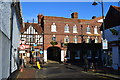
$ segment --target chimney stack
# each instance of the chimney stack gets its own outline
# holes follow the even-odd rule
[[[77,20],[78,16],[78,13],[77,12],[73,12],[71,15],[71,18],[76,18]]]
[[[92,19],[95,19],[96,17],[97,16],[93,16]]]
[[[41,24],[41,20],[43,17],[43,15],[42,14],[38,14],[38,24]]]

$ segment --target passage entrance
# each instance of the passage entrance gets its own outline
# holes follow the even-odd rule
[[[61,49],[58,47],[52,46],[54,47],[49,47],[47,50],[47,58],[50,60],[52,60],[60,62],[61,60]]]

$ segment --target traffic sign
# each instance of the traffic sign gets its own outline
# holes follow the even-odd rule
[[[26,49],[25,48],[25,45],[20,45],[19,49],[20,48],[22,50]]]

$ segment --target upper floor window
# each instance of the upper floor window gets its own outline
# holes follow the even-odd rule
[[[95,26],[94,29],[94,34],[98,34],[97,26]]]
[[[95,43],[98,43],[98,37],[95,38]]]
[[[64,43],[69,43],[69,37],[67,35],[64,39]]]
[[[54,22],[51,26],[51,32],[58,32],[56,30],[56,26]]]
[[[87,34],[91,34],[89,24],[87,28],[86,27],[86,32]]]
[[[73,33],[78,33],[77,30],[77,26],[75,24],[73,27]]]
[[[74,43],[77,43],[78,41],[77,37],[75,35],[74,39]]]
[[[86,40],[86,43],[90,43],[90,37],[88,36]]]
[[[64,31],[65,33],[69,33],[69,27],[67,23],[65,27],[64,26]]]
[[[54,35],[53,34],[52,41],[56,41],[56,36]]]

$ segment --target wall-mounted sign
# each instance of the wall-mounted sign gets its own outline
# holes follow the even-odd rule
[[[104,49],[108,49],[108,42],[105,38],[105,40],[102,40],[102,48]]]

